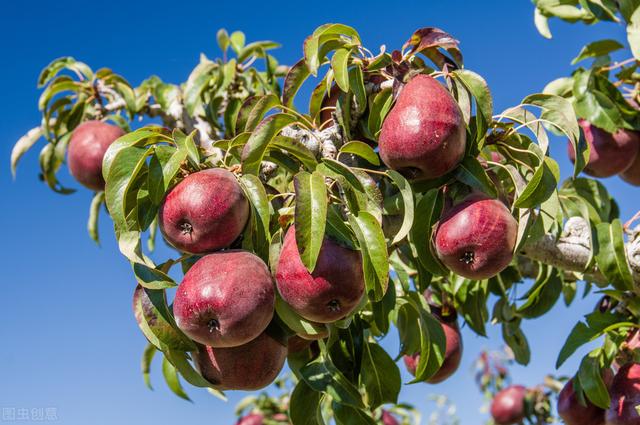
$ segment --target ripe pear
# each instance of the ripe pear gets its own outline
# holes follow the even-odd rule
[[[282,369],[287,355],[287,348],[264,331],[260,336],[246,344],[230,348],[215,348],[207,346],[202,346],[199,351],[193,353],[194,362],[201,375],[221,390],[244,390],[249,391],[256,390],[266,387],[274,381]]]
[[[518,385],[514,385],[506,388],[499,392],[494,398],[491,405],[490,411],[496,425],[512,425],[519,424],[525,417],[525,400],[527,391],[525,387]]]
[[[327,237],[324,238],[315,268],[311,274],[301,260],[297,245],[295,228],[291,226],[285,236],[276,270],[276,280],[278,290],[284,301],[290,305],[299,315],[308,320],[320,323],[332,323],[349,315],[358,305],[364,293],[364,281],[361,254],[357,251],[346,248]]]
[[[102,173],[102,164],[105,153],[111,144],[125,133],[120,127],[100,121],[93,120],[84,122],[74,129],[71,136],[68,147],[68,164],[70,172],[77,181],[89,189],[96,191],[102,191],[105,187],[105,182]]]
[[[566,425],[605,425],[605,410],[596,406],[586,399],[586,405],[581,404],[573,388],[573,379],[567,382],[558,397],[558,403],[557,407],[558,413]],[[603,375],[606,386],[610,386],[613,376],[612,370],[606,369]]]
[[[255,413],[251,413],[240,418],[236,424],[237,425],[263,425],[264,423],[264,419],[263,415]]]
[[[445,347],[444,361],[439,370],[425,382],[432,384],[440,383],[446,380],[454,374],[458,369],[461,362],[463,350],[463,340],[457,322],[457,315],[453,308],[449,308],[450,314],[445,317],[442,316],[442,311],[440,307],[432,305],[431,310],[433,314],[440,323],[444,331],[446,344]],[[408,371],[415,376],[416,371],[421,355],[417,353],[411,356],[405,355],[403,359]],[[426,291],[425,297],[431,306],[430,301],[431,297],[429,291]]]
[[[639,153],[635,156],[634,160],[630,166],[625,170],[619,174],[620,178],[626,182],[634,186],[640,186],[640,150]],[[640,139],[638,131],[633,133]]]
[[[232,250],[209,254],[199,259],[187,272],[177,290],[173,308],[177,325],[184,333],[196,342],[218,348],[239,346],[245,344],[259,336],[266,328],[273,317],[275,302],[274,283],[267,265],[257,256],[249,252]]]
[[[420,74],[412,78],[403,88],[395,104],[383,122],[379,138],[379,149],[380,157],[386,165],[410,178],[418,180],[435,178],[445,175],[454,169],[464,157],[466,146],[466,127],[461,110],[452,95],[436,80],[429,76]]]
[[[492,277],[507,267],[513,258],[517,234],[517,223],[507,208],[501,201],[490,198],[483,194],[476,193],[470,195],[462,201],[443,213],[436,230],[435,245],[437,256],[447,268],[457,274],[470,279],[480,280]]]
[[[606,425],[640,425],[640,413],[636,410],[636,406],[640,405],[640,363],[628,363],[620,368],[613,380],[610,390],[611,403],[610,408],[605,412]]]
[[[637,132],[624,129],[619,130],[613,134],[597,127],[582,118],[579,122],[584,138],[590,147],[590,154],[588,162],[584,169],[585,173],[593,177],[606,178],[623,172],[629,168],[635,160],[640,148],[640,138]],[[571,161],[575,163],[575,150],[570,142],[568,145],[568,154]]]
[[[193,254],[201,254],[215,251],[229,246],[240,236],[249,218],[250,207],[241,187],[232,173],[224,169],[216,168],[192,173],[179,183],[166,195],[159,212],[159,226],[167,242],[180,251]]]

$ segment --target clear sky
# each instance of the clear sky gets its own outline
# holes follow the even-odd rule
[[[483,74],[492,89],[497,112],[518,103],[525,95],[540,91],[548,81],[570,73],[570,61],[586,42],[605,37],[623,38],[623,28],[609,23],[590,28],[552,23],[555,39],[549,42],[538,35],[533,25],[533,5],[527,0],[430,0],[394,2],[333,0],[288,3],[284,2],[130,1],[89,2],[76,0],[60,2],[4,2],[0,12],[0,118],[0,224],[0,251],[3,264],[0,292],[0,409],[54,409],[59,424],[234,424],[233,407],[244,393],[231,393],[227,404],[203,391],[187,387],[194,404],[173,397],[164,385],[156,363],[152,375],[156,391],[145,389],[139,370],[139,358],[146,343],[132,316],[131,297],[134,284],[129,266],[117,250],[108,217],[101,216],[102,247],[96,247],[86,234],[85,225],[91,194],[86,189],[67,197],[55,194],[37,180],[37,152],[30,152],[24,159],[13,182],[9,170],[9,154],[16,139],[38,123],[36,79],[41,68],[56,57],[71,55],[96,69],[107,65],[136,85],[153,73],[174,84],[185,80],[203,51],[211,57],[218,54],[214,37],[218,28],[245,31],[248,41],[271,39],[284,44],[276,54],[282,63],[292,63],[301,57],[302,40],[320,24],[334,21],[356,26],[366,46],[372,50],[383,44],[396,49],[419,27],[437,26],[455,35],[461,42],[467,68]],[[485,419],[479,411],[483,401],[473,382],[471,363],[481,349],[501,347],[499,328],[491,329],[489,339],[481,338],[464,329],[465,353],[461,370],[449,381],[437,387],[421,384],[402,387],[401,399],[424,409],[429,394],[444,393],[456,402],[463,425],[478,425]],[[597,299],[594,295],[568,309],[560,303],[547,317],[524,324],[532,347],[531,367],[513,369],[515,383],[538,384],[553,367],[558,351],[576,320],[592,308]],[[614,178],[604,182],[620,202],[623,220],[636,212],[637,190]],[[554,139],[551,150],[566,177],[570,171],[564,140]],[[559,372],[571,375],[577,366],[577,356]],[[384,345],[395,353],[398,341],[393,336]],[[62,180],[72,185],[71,178],[63,171]]]

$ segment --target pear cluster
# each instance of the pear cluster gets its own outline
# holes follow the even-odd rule
[[[269,328],[275,313],[276,291],[295,313],[314,323],[331,323],[346,317],[360,304],[364,294],[364,280],[360,252],[342,246],[327,237],[323,242],[314,272],[309,272],[300,258],[294,225],[289,228],[284,239],[274,275],[262,259],[250,252],[234,248],[244,230],[250,215],[249,203],[234,174],[220,167],[191,173],[168,192],[160,207],[158,222],[165,240],[179,251],[200,257],[187,271],[177,289],[173,305],[176,325],[200,347],[193,355],[195,365],[204,378],[222,390],[254,390],[262,388],[273,382],[283,367],[287,355],[307,349],[314,338],[325,337],[321,332],[317,335],[296,335],[290,338],[290,347]]]

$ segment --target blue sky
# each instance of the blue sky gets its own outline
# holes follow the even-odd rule
[[[23,160],[15,182],[8,171],[11,147],[20,136],[38,123],[36,79],[41,68],[57,56],[71,55],[96,69],[107,65],[136,84],[153,73],[170,82],[184,82],[202,52],[216,56],[215,34],[218,28],[244,31],[249,41],[272,39],[284,45],[276,54],[282,63],[294,63],[301,55],[302,40],[318,25],[328,22],[341,22],[357,27],[366,46],[375,51],[382,43],[391,48],[399,47],[417,27],[437,26],[453,34],[461,41],[467,67],[483,75],[492,89],[497,112],[517,103],[526,95],[541,90],[548,81],[570,73],[569,62],[586,42],[605,37],[623,38],[623,28],[609,23],[590,28],[553,23],[554,41],[545,40],[534,31],[532,4],[526,0],[448,1],[403,1],[402,7],[380,1],[328,1],[287,3],[243,2],[172,2],[159,0],[152,2],[75,2],[4,2],[0,16],[0,81],[2,85],[0,148],[0,214],[3,269],[0,320],[0,409],[55,408],[59,424],[159,423],[234,424],[233,407],[244,393],[231,393],[227,404],[202,391],[188,388],[194,404],[175,398],[164,386],[156,363],[152,376],[156,391],[145,389],[139,370],[139,358],[146,341],[136,327],[131,311],[132,275],[125,259],[118,254],[108,217],[101,216],[102,247],[96,247],[86,234],[85,225],[91,193],[85,190],[66,197],[52,193],[37,178],[37,152],[30,152]],[[568,309],[559,304],[550,315],[523,326],[533,347],[531,367],[512,369],[515,383],[538,384],[553,367],[559,349],[577,319],[592,308],[598,297],[592,296]],[[441,392],[454,399],[463,425],[479,425],[482,399],[473,382],[471,363],[481,349],[502,346],[497,327],[486,340],[464,331],[466,348],[463,365],[453,379],[439,386],[418,385],[404,386],[400,398],[427,412],[427,395]],[[624,220],[636,212],[637,190],[614,178],[604,182],[619,201]],[[554,139],[551,154],[558,159],[565,177],[571,172],[564,140]],[[577,356],[559,372],[571,375],[577,366]],[[392,338],[384,344],[395,353],[397,341]],[[63,171],[62,180],[71,184],[71,178]]]

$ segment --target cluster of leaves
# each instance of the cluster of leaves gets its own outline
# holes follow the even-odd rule
[[[608,1],[560,1],[534,0],[536,7],[536,25],[543,36],[550,37],[547,19],[554,17],[570,23],[581,22],[591,25],[602,21],[620,23],[626,26],[628,44],[612,39],[603,39],[586,44],[572,61],[572,65],[581,64],[569,77],[560,78],[547,85],[544,92],[561,96],[571,102],[577,116],[611,133],[621,129],[640,130],[638,59],[640,55],[640,39],[639,35],[640,3],[636,0]],[[628,263],[625,250],[625,227],[618,219],[617,206],[600,183],[589,179],[575,179],[570,192],[565,192],[573,215],[579,215],[588,220],[592,228],[592,261],[611,286],[599,285],[605,297],[596,308],[574,327],[558,357],[557,367],[561,366],[579,347],[602,338],[603,343],[583,358],[573,384],[580,398],[585,396],[596,405],[607,409],[610,403],[608,391],[602,378],[602,371],[608,368],[624,355],[624,341],[631,337],[638,324],[638,309],[633,276]],[[629,52],[629,58],[613,62],[611,55]],[[580,195],[582,201],[574,203],[576,194]],[[590,276],[580,276],[588,280]]]
[[[235,246],[255,253],[274,269],[287,225],[295,223],[296,237],[304,266],[313,271],[325,234],[361,252],[367,294],[356,314],[328,326],[329,337],[319,342],[319,354],[308,350],[289,358],[289,365],[298,380],[290,401],[290,420],[295,424],[326,424],[325,410],[331,410],[337,423],[376,423],[372,413],[385,403],[397,404],[402,380],[395,360],[404,354],[421,353],[414,383],[426,380],[443,365],[445,335],[421,293],[429,287],[442,300],[454,307],[472,330],[486,336],[490,294],[496,297],[491,321],[502,325],[504,339],[520,364],[528,364],[531,352],[520,323],[547,313],[562,295],[569,304],[576,294],[576,280],[585,276],[516,256],[511,266],[490,280],[473,281],[449,272],[435,256],[431,242],[435,226],[446,204],[476,190],[504,200],[518,221],[517,252],[546,235],[558,236],[567,217],[582,216],[596,226],[594,261],[616,290],[624,292],[633,287],[624,252],[622,227],[617,219],[617,206],[600,183],[579,177],[560,184],[558,163],[549,156],[550,131],[568,137],[578,155],[573,176],[579,175],[588,157],[588,147],[581,140],[572,101],[564,92],[528,95],[520,104],[494,116],[491,92],[481,76],[465,68],[457,40],[440,29],[426,27],[415,32],[399,51],[371,53],[353,28],[338,23],[320,26],[305,40],[302,59],[287,69],[266,52],[278,45],[269,41],[246,44],[242,33],[217,33],[223,59],[211,60],[204,56],[183,85],[168,84],[153,76],[135,88],[110,71],[91,72],[85,65],[68,58],[56,61],[43,71],[43,124],[17,143],[11,165],[43,134],[46,138],[43,174],[52,188],[66,193],[55,179],[71,130],[86,119],[111,119],[125,128],[134,117],[160,118],[164,126],[146,126],[124,135],[110,147],[102,165],[107,188],[94,199],[90,223],[93,235],[100,205],[104,202],[113,221],[120,251],[130,261],[137,284],[133,307],[142,331],[150,343],[142,359],[146,378],[155,352],[163,352],[163,374],[173,392],[187,398],[178,377],[223,397],[190,363],[190,353],[197,347],[177,328],[166,292],[178,285],[170,275],[176,265],[184,274],[199,256],[183,255],[159,261],[152,259],[158,209],[166,194],[187,174],[213,167],[223,167],[235,172],[251,206],[252,218]],[[413,182],[381,164],[376,142],[383,122],[404,84],[417,73],[441,78],[456,98],[467,126],[467,152],[461,164],[449,174],[432,181]],[[284,342],[290,334],[321,335],[327,328],[304,320],[279,299],[269,332]],[[396,328],[402,345],[392,357],[377,342]],[[297,110],[299,88],[316,78],[306,113]],[[335,156],[322,149],[327,131],[334,135]],[[535,278],[524,295],[516,297],[528,277]],[[68,75],[55,77],[63,69],[79,74],[76,82]],[[325,101],[337,89],[338,98],[334,108]],[[331,119],[322,123],[325,110],[331,110]]]
[[[295,377],[283,376],[273,384],[277,391],[264,391],[256,395],[250,395],[241,400],[236,406],[235,412],[239,419],[238,424],[241,425],[248,417],[253,416],[261,417],[264,424],[269,425],[288,425],[292,423],[290,418],[291,391],[298,381]],[[372,413],[374,419],[380,423],[383,415],[392,415],[399,425],[419,425],[421,421],[420,412],[412,406],[407,404],[396,404],[396,405],[381,407]],[[321,414],[325,421],[328,422],[335,416],[329,405],[325,405]],[[438,400],[439,405],[448,404]],[[293,407],[297,413],[298,405]],[[299,412],[301,417],[303,412]]]

